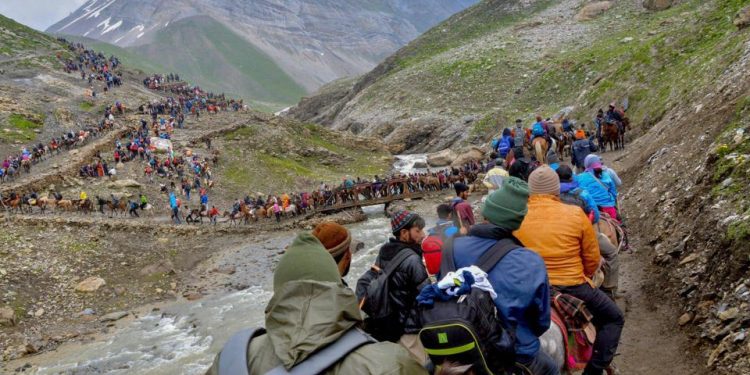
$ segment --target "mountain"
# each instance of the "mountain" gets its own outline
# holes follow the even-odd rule
[[[219,85],[226,91],[237,90],[242,87],[251,87],[238,93],[253,99],[258,95],[258,86],[268,91],[260,100],[287,104],[295,102],[302,94],[340,77],[363,74],[387,56],[445,18],[477,2],[477,0],[220,0],[167,0],[156,2],[145,0],[90,0],[77,10],[48,29],[51,33],[84,36],[147,53],[169,67],[189,68],[185,75],[204,86]],[[209,78],[218,76],[228,78],[216,81]],[[231,81],[232,85],[224,86],[218,83]],[[283,87],[273,88],[277,82]]]

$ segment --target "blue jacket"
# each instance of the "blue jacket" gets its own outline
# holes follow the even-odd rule
[[[170,192],[169,197],[170,207],[173,209],[177,207],[176,197],[175,196],[174,192]]]
[[[615,184],[608,173],[602,173],[601,179],[597,180],[592,171],[587,171],[576,176],[575,179],[578,183],[580,187],[586,191],[591,196],[597,207],[616,207],[617,189]]]
[[[599,221],[600,217],[599,211],[595,201],[587,191],[582,189],[579,185],[579,183],[574,180],[573,182],[561,182],[561,189],[560,193],[563,194],[569,193],[574,194],[578,193],[581,199],[586,203],[587,209],[594,212],[594,223],[597,223]],[[586,213],[588,214],[588,210]]]
[[[519,248],[511,251],[489,271],[488,278],[498,296],[494,301],[499,313],[508,324],[516,326],[516,353],[521,359],[530,360],[534,358],[540,349],[539,337],[550,327],[550,292],[546,269],[543,259],[533,251],[523,248]],[[473,226],[469,236],[456,238],[454,242],[454,261],[457,268],[475,265],[479,258],[501,238],[512,236],[502,229],[493,225],[482,224]],[[504,232],[506,235],[496,236],[486,232]],[[475,236],[480,233],[483,237]]]

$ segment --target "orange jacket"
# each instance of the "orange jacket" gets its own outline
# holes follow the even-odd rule
[[[579,207],[563,204],[557,196],[549,195],[531,195],[528,202],[528,212],[521,226],[514,234],[524,246],[538,253],[544,260],[547,270],[550,284],[556,286],[573,286],[591,282],[591,278],[599,266],[601,256],[596,234],[591,223]]]

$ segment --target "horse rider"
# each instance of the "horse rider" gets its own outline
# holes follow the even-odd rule
[[[575,140],[572,145],[572,164],[576,167],[579,172],[583,171],[585,168],[585,160],[587,156],[593,152],[597,151],[596,145],[592,141],[586,137],[585,130],[580,129],[576,131]]]
[[[609,104],[608,110],[605,117],[607,123],[613,124],[617,124],[620,129],[622,130],[623,117],[620,111],[617,110],[614,102]]]
[[[513,141],[515,159],[521,159],[524,155],[524,148],[526,141],[526,134],[522,124],[522,119],[516,119],[515,124],[513,131]]]
[[[82,201],[80,202],[84,202],[88,200],[88,196],[86,192],[82,190],[80,193],[79,198]],[[60,200],[59,198],[58,200]]]
[[[594,286],[591,278],[600,266],[601,256],[597,236],[591,223],[584,213],[577,208],[563,203],[560,199],[560,181],[556,172],[547,166],[541,166],[531,173],[529,180],[530,195],[527,214],[518,230],[514,234],[524,246],[536,252],[544,259],[550,284],[561,293],[573,296],[583,301],[586,307],[593,315],[592,322],[597,330],[592,356],[583,372],[584,375],[600,375],[613,373],[612,361],[616,353],[624,323],[623,313],[612,299],[602,291]]]
[[[596,158],[587,158],[585,165],[585,171],[577,176],[576,178],[581,187],[591,195],[595,202],[600,212],[605,212],[612,218],[619,221],[619,216],[617,208],[617,198],[618,194],[616,185],[610,176],[610,174],[605,172],[603,164]]]

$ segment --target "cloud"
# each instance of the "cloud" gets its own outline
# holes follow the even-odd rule
[[[53,24],[64,18],[84,4],[87,0],[0,0],[0,14],[13,19],[18,22],[41,31],[43,31]]]

